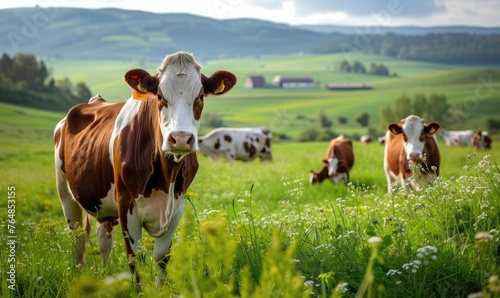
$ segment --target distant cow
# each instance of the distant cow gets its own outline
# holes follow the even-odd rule
[[[399,181],[406,193],[408,193],[407,178],[411,177],[414,173],[410,165],[421,168],[422,180],[428,182],[432,181],[439,175],[440,157],[435,134],[440,129],[440,124],[435,122],[424,124],[424,120],[414,115],[410,115],[397,124],[393,123],[389,124],[387,128],[384,158],[384,168],[388,185],[388,193],[392,192],[391,186],[394,180]],[[421,185],[412,181],[411,186],[414,190],[418,190]]]
[[[232,162],[236,160],[243,161],[251,161],[258,158],[262,161],[272,161],[271,145],[272,141],[272,134],[269,129],[262,127],[257,128],[218,128],[213,130],[204,136],[200,137],[198,141],[200,151],[211,159],[216,160],[220,157],[224,158]]]
[[[487,148],[491,148],[492,141],[488,133],[479,129],[475,131],[471,130],[457,131],[448,131],[441,128],[440,134],[445,142],[448,146],[468,146],[477,149],[483,150]]]
[[[378,137],[378,138],[377,140],[379,144],[384,145],[386,140],[386,136],[385,135],[383,136]]]
[[[474,132],[472,139],[472,146],[476,149],[483,150],[487,149],[491,149],[492,140],[488,133],[479,129]]]
[[[59,122],[54,131],[56,178],[57,187],[67,224],[70,230],[83,225],[83,211],[97,219],[97,243],[103,262],[107,263],[113,244],[112,227],[120,223],[131,271],[135,276],[135,265],[131,260],[139,248],[143,227],[154,239],[153,260],[165,269],[173,236],[184,207],[183,197],[194,178],[198,168],[196,152],[199,125],[205,97],[209,95],[221,95],[230,90],[236,83],[236,77],[228,71],[217,71],[208,77],[200,72],[201,68],[192,55],[184,52],[178,52],[165,58],[157,73],[153,75],[142,69],[133,69],[126,72],[124,79],[131,88],[134,95],[124,102],[109,104],[100,96],[93,97],[88,104],[79,104],[70,109],[66,117]],[[76,264],[85,265],[86,237],[78,237],[74,244],[74,258]]]
[[[361,137],[360,138],[360,142],[364,144],[367,144],[372,142],[373,140],[371,136],[366,135]]]
[[[343,180],[346,185],[349,181],[349,174],[354,164],[354,156],[352,142],[350,139],[342,135],[331,140],[327,151],[323,160],[323,166],[319,172],[310,171],[310,184],[319,183],[323,182],[327,178],[335,183],[339,183]]]

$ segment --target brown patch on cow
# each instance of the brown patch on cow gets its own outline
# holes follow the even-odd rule
[[[123,128],[114,146],[119,149],[117,157],[120,159],[115,161],[115,168],[118,163],[121,168],[119,172],[122,177],[127,183],[127,188],[131,193],[132,197],[136,198],[145,192],[147,184],[154,172],[155,168],[154,160],[157,159],[156,154],[158,143],[156,131],[159,127],[156,121],[158,114],[158,108],[146,102],[141,105],[138,113],[127,126]]]
[[[214,148],[218,150],[219,149],[221,145],[220,140],[218,137],[214,145]]]
[[[114,126],[114,120],[117,116],[124,103],[105,105],[100,104],[98,100],[91,104],[81,104],[74,107],[69,111],[65,122],[61,128],[62,141],[60,152],[61,156],[66,172],[69,187],[76,200],[87,210],[94,212],[99,211],[101,203],[100,199],[106,196],[114,182],[113,175],[113,171],[109,155],[109,142]]]
[[[223,137],[225,141],[229,143],[232,142],[232,137],[230,135],[226,134],[223,136]]]
[[[203,90],[200,90],[200,92],[193,104],[193,111],[195,120],[200,120],[202,112],[204,105],[204,94]]]
[[[246,141],[242,143],[244,144],[243,145],[245,152],[249,153],[249,157],[251,158],[255,155],[257,151],[254,145],[253,144]]]
[[[413,174],[409,166],[409,162],[406,158],[406,153],[404,149],[404,141],[402,133],[394,134],[391,130],[391,133],[386,140],[386,146],[388,146],[387,157],[388,155],[388,164],[391,171],[396,174],[402,173],[404,178],[408,178]]]

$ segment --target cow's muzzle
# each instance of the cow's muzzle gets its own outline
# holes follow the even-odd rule
[[[168,141],[169,151],[175,154],[184,154],[192,152],[195,141],[195,137],[192,133],[184,131],[177,131],[171,133],[168,137]]]
[[[410,153],[409,156],[410,161],[415,161],[413,162],[419,161],[423,158],[422,157],[420,153],[412,152],[414,153]]]

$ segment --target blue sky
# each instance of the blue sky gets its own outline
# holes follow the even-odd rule
[[[500,27],[500,0],[362,0],[196,0],[167,1],[163,0],[147,0],[143,1],[131,0],[20,0],[16,1],[4,1],[0,2],[0,8],[44,6],[94,8],[114,7],[124,9],[141,10],[159,13],[188,13],[220,19],[237,18],[253,18],[291,24],[325,24],[371,26],[399,26],[403,25],[428,26],[451,25],[466,25],[490,27]]]

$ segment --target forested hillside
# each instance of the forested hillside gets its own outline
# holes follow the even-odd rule
[[[450,27],[434,33],[411,35],[388,33],[386,29],[373,28],[355,33],[324,32],[254,19],[240,19],[220,20],[186,14],[157,14],[139,11],[131,11],[115,9],[82,9],[55,7],[51,8],[33,7],[35,8],[0,9],[0,47],[10,55],[20,52],[29,53],[49,59],[109,59],[143,61],[158,61],[169,53],[181,50],[195,53],[196,57],[201,60],[249,56],[258,56],[266,54],[311,53],[337,53],[364,52],[383,55],[401,59],[445,63],[478,64],[500,63],[500,35],[487,28]],[[432,27],[426,32],[433,32]]]
[[[91,92],[84,82],[73,84],[68,78],[64,78],[56,80],[52,78],[48,69],[44,61],[38,61],[33,55],[27,54],[18,54],[12,57],[4,53],[0,61],[0,102],[4,102],[19,105],[50,110],[61,111],[65,111],[72,106],[78,103],[87,102],[91,96]]]
[[[500,63],[500,34],[481,35],[462,33],[433,33],[424,35],[404,35],[396,34],[349,36],[335,36],[312,49],[313,52],[322,53],[351,52],[359,51],[396,58],[402,60],[412,60],[441,63],[470,64],[481,64]]]

